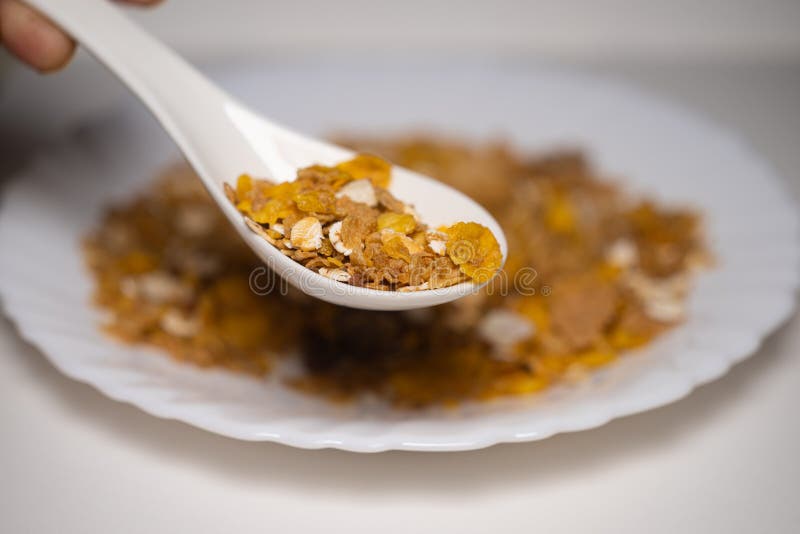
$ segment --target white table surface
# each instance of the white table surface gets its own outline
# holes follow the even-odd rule
[[[179,423],[160,420],[108,399],[91,388],[63,377],[17,335],[8,320],[0,319],[0,533],[255,532],[490,532],[796,532],[800,523],[800,357],[800,319],[796,314],[753,358],[735,367],[727,376],[673,405],[613,422],[601,428],[527,444],[503,445],[475,452],[428,454],[393,452],[366,456],[329,450],[305,451],[272,444],[235,442]],[[800,64],[721,65],[676,64],[597,64],[585,67],[621,76],[677,99],[742,132],[789,182],[796,196],[800,191]],[[111,104],[121,90],[91,63],[82,60],[69,71],[52,78],[14,75],[0,95],[0,180],[69,121]]]

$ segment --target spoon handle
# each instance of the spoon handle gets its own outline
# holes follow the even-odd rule
[[[256,173],[271,174],[260,157],[232,121],[231,114],[247,115],[246,110],[172,50],[140,28],[107,0],[25,0],[61,26],[124,83],[149,109],[170,135],[202,177],[213,176],[217,186],[223,181],[232,179],[244,170]]]

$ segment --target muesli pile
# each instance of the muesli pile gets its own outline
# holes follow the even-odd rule
[[[97,284],[96,303],[108,312],[107,332],[127,342],[160,347],[179,360],[206,367],[221,367],[263,376],[283,360],[300,359],[302,373],[286,379],[292,386],[333,399],[348,399],[367,394],[410,408],[531,393],[565,381],[577,380],[635,347],[643,346],[684,319],[686,298],[694,272],[708,264],[698,214],[631,197],[598,174],[579,153],[563,152],[530,157],[517,155],[504,144],[473,145],[434,138],[415,138],[349,143],[457,187],[491,210],[509,239],[509,254],[503,271],[477,294],[435,308],[405,312],[369,312],[335,307],[293,291],[281,292],[278,284],[268,295],[254,289],[251,276],[264,267],[231,228],[187,166],[170,169],[136,200],[110,209],[86,242],[86,258]],[[347,268],[343,253],[312,259],[322,268]],[[309,211],[323,228],[334,222],[321,210]],[[277,231],[268,220],[262,230],[278,243]],[[364,278],[362,282],[398,287],[399,282]],[[246,191],[236,192],[237,203],[248,199]],[[413,239],[416,229],[404,235]]]
[[[227,199],[242,213],[249,228],[293,260],[326,277],[352,285],[381,290],[413,291],[442,288],[471,279],[479,283],[489,281],[502,264],[502,255],[496,238],[486,227],[474,222],[460,222],[434,231],[422,222],[412,206],[397,199],[387,189],[391,179],[391,164],[379,157],[365,153],[332,167],[317,165],[298,170],[296,180],[277,184],[245,174],[239,177],[235,188],[225,183]]]

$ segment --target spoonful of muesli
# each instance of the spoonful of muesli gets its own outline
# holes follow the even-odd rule
[[[273,272],[307,294],[340,305],[368,309],[395,310],[419,308],[451,301],[475,291],[498,273],[506,255],[506,240],[497,222],[482,207],[463,194],[435,180],[389,164],[377,156],[361,154],[297,134],[254,113],[207,79],[166,46],[154,39],[103,0],[27,0],[68,31],[138,96],[177,144],[225,214],[245,240]]]

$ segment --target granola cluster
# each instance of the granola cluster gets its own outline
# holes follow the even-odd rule
[[[479,293],[442,306],[407,312],[370,312],[337,307],[289,290],[257,294],[250,281],[261,263],[228,225],[191,171],[183,165],[169,170],[138,198],[111,209],[86,241],[86,258],[96,283],[96,303],[108,313],[107,332],[127,342],[160,347],[177,359],[195,364],[263,375],[285,363],[302,371],[284,379],[295,388],[337,400],[369,394],[403,407],[420,407],[531,393],[555,384],[578,380],[635,347],[643,346],[682,320],[693,273],[708,264],[699,217],[689,210],[664,207],[651,201],[632,198],[596,172],[579,153],[564,152],[520,157],[503,144],[473,145],[434,138],[416,137],[375,142],[352,141],[351,145],[452,184],[488,207],[503,227],[510,244],[505,269]],[[415,218],[413,228],[405,210],[391,200],[380,201],[383,174],[362,175],[345,163],[343,169],[305,169],[298,181],[329,184],[330,197],[289,184],[272,185],[241,179],[232,199],[274,243],[291,242],[290,255],[317,244],[316,224],[302,223],[292,244],[292,233],[305,217],[315,217],[323,229],[318,241],[336,252],[299,260],[321,269],[344,270],[353,280],[397,289],[404,281],[402,268],[376,279],[360,275],[353,257],[392,257],[381,238],[384,227],[417,243],[428,258],[448,258],[462,276],[470,276],[471,263],[461,261],[450,240],[475,240],[478,251],[486,235],[469,226],[454,225],[442,243],[433,243]],[[365,245],[329,235],[340,204],[371,210],[372,227],[359,231]],[[377,203],[359,201],[357,187],[375,194]],[[403,239],[396,255],[414,257]],[[333,247],[335,241],[353,250],[349,256]],[[369,162],[383,170],[382,160],[369,158],[355,166]],[[298,188],[285,196],[271,188]],[[270,188],[271,195],[253,194],[257,188]],[[349,187],[356,199],[339,193]]]
[[[502,255],[496,237],[485,227],[475,222],[463,222],[433,230],[423,223],[412,206],[397,199],[387,189],[391,179],[391,165],[382,158],[366,154],[361,154],[334,167],[317,165],[299,170],[295,181],[277,184],[245,174],[239,177],[235,188],[225,183],[226,196],[243,215],[249,228],[293,260],[318,273],[339,282],[380,290],[412,291],[441,288],[470,280],[480,283],[488,281],[502,264]]]

